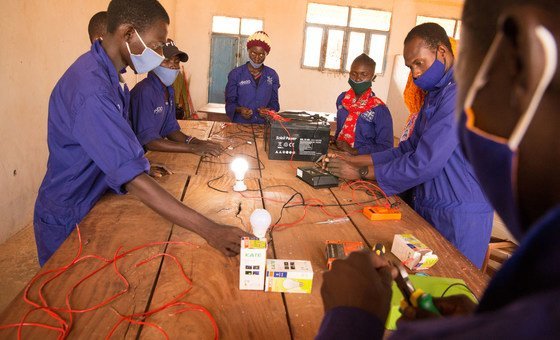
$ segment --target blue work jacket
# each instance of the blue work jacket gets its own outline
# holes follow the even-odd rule
[[[280,86],[278,74],[271,67],[263,66],[262,74],[257,85],[248,68],[248,62],[234,69],[229,73],[225,91],[226,109],[226,113],[232,122],[247,124],[263,124],[266,120],[258,114],[258,109],[263,107],[272,109],[277,112],[280,110],[278,91]],[[246,107],[252,109],[253,113],[251,119],[245,119],[239,114],[235,112],[236,107]]]
[[[131,91],[131,119],[133,129],[141,145],[145,145],[154,140],[164,138],[172,132],[180,130],[180,127],[176,119],[176,109],[174,97],[174,91],[172,86],[168,86],[169,96],[168,100],[165,99],[165,87],[156,74],[150,71],[147,77],[136,85]]]
[[[449,69],[434,90],[427,93],[413,132],[409,139],[400,143],[397,147],[381,152],[371,154],[378,184],[388,195],[398,194],[413,187],[413,208],[477,266],[481,267],[489,241],[493,217],[493,210],[482,191],[471,166],[464,155],[458,138],[455,114],[456,86],[453,76],[453,69]]]
[[[359,115],[355,129],[355,139],[354,146],[360,155],[383,151],[392,148],[394,144],[393,127],[393,123],[390,111],[386,105],[382,104],[377,106],[370,110]],[[349,113],[342,103],[346,92],[342,92],[336,100],[337,114],[337,129],[335,135],[335,139],[337,139]]]
[[[128,120],[130,96],[128,90],[119,83],[119,75],[99,41],[96,41],[88,52],[77,59],[64,74],[53,89],[49,103],[47,140],[49,149],[49,155],[46,174],[39,189],[35,206],[34,219],[35,236],[41,266],[46,261],[106,191],[110,189],[120,194],[125,192],[123,186],[141,173],[149,171],[149,164]]]

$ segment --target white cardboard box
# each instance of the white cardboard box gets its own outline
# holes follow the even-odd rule
[[[263,290],[264,286],[267,247],[267,243],[266,239],[252,239],[245,237],[241,239],[240,260],[240,273],[239,290]]]
[[[313,270],[310,261],[296,260],[291,260],[271,259],[267,261],[267,269],[265,287],[265,291],[270,292],[301,293],[311,293],[313,278]]]

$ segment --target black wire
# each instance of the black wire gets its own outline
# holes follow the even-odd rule
[[[220,176],[210,180],[207,183],[207,185],[209,188],[219,192],[226,193],[228,193],[228,191],[225,191],[214,187],[209,184],[220,179],[223,177],[224,177],[225,174],[220,175]]]
[[[452,284],[451,284],[445,289],[441,295],[441,297],[444,297],[445,295],[449,290],[451,288],[455,286],[461,286],[466,288],[475,299],[478,304],[478,299],[477,299],[475,294],[474,293],[466,284],[460,283],[454,283]]]

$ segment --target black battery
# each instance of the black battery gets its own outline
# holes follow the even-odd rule
[[[316,161],[323,155],[327,153],[329,144],[330,125],[326,118],[316,115],[312,115],[305,112],[282,112],[278,114],[288,121],[268,120],[265,125],[264,138],[265,150],[268,154],[269,160],[279,160]]]

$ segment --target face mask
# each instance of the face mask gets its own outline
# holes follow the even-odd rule
[[[249,62],[253,68],[257,69],[261,67],[264,64],[262,63],[255,63],[251,60],[249,60]]]
[[[174,82],[177,77],[179,70],[177,69],[172,69],[161,66],[157,66],[153,71],[155,73],[165,86],[171,86]]]
[[[164,57],[160,55],[152,49],[147,47],[141,37],[135,29],[136,36],[137,35],[144,46],[144,49],[142,53],[138,55],[131,52],[128,42],[126,42],[126,45],[131,57],[132,62],[136,73],[146,73],[152,70],[161,64],[164,59]]]
[[[430,91],[434,90],[436,86],[443,77],[445,73],[445,65],[436,58],[434,62],[421,76],[416,79],[414,79],[414,83],[420,88],[425,91]]]
[[[358,83],[359,82],[356,82],[350,78],[349,78],[348,82],[354,92],[357,96],[359,96],[372,86],[372,81],[370,80],[363,81]]]
[[[557,49],[555,41],[550,32],[540,25],[536,30],[536,34],[544,48],[546,64],[543,74],[527,108],[516,125],[509,139],[493,135],[479,129],[474,125],[476,117],[472,107],[476,94],[486,84],[486,77],[503,35],[498,33],[475,78],[465,100],[464,109],[459,126],[459,135],[464,146],[465,151],[488,198],[513,235],[520,241],[523,235],[517,193],[518,147],[535,114],[537,108],[546,90],[556,71],[557,61]]]

